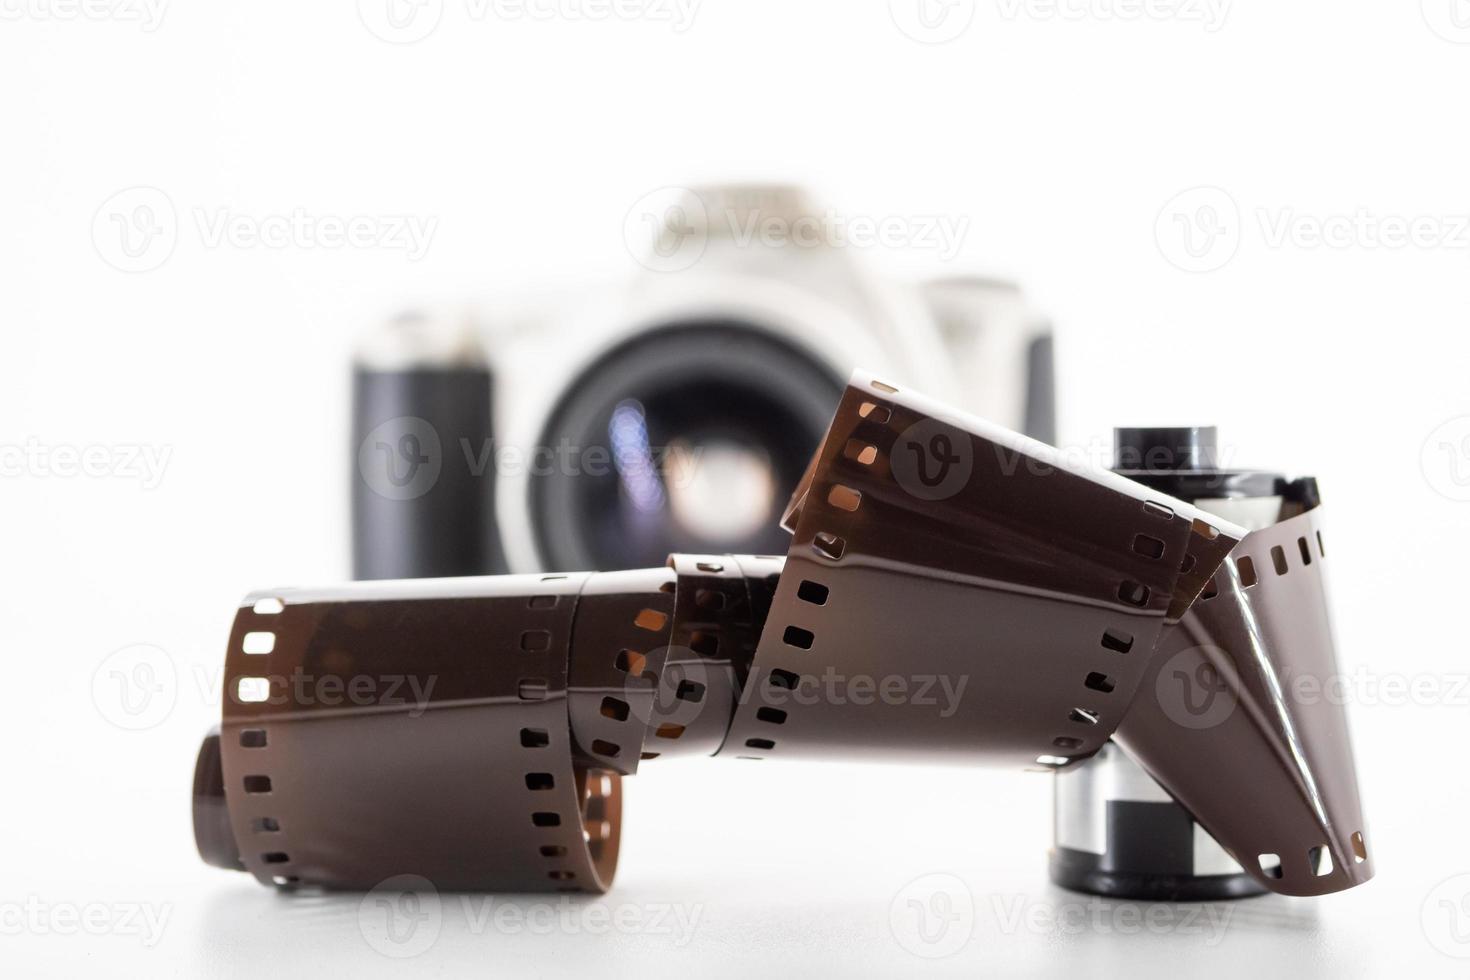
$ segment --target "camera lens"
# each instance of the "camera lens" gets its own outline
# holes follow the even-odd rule
[[[756,326],[734,320],[675,323],[637,336],[600,358],[572,383],[552,413],[540,441],[541,463],[532,469],[530,501],[539,549],[546,567],[603,570],[659,566],[669,553],[777,553],[785,550],[785,534],[778,527],[780,514],[825,431],[842,390],[842,379],[807,353]]]

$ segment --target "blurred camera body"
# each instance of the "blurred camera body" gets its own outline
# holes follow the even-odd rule
[[[851,369],[863,364],[994,421],[1050,442],[1053,435],[1053,375],[1049,327],[1011,283],[955,276],[914,284],[871,273],[856,248],[832,240],[833,219],[796,188],[726,186],[652,194],[630,213],[624,232],[641,268],[625,282],[601,288],[498,298],[467,319],[415,314],[387,324],[367,337],[358,358],[355,415],[354,545],[356,573],[363,578],[657,566],[668,553],[782,552],[779,512],[820,439]],[[390,500],[374,490],[374,467],[404,462],[380,429],[396,417],[431,420],[443,459],[433,487],[410,499]],[[363,455],[362,440],[373,434],[382,460]],[[458,539],[433,548],[432,535]]]

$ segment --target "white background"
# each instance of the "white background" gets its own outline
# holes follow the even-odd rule
[[[1464,971],[1446,899],[1465,900],[1470,862],[1463,746],[1467,719],[1464,555],[1470,548],[1470,365],[1465,97],[1470,88],[1470,8],[1461,0],[1265,3],[1149,5],[958,0],[926,41],[909,3],[705,0],[684,30],[657,16],[592,20],[565,6],[546,18],[429,0],[437,28],[412,45],[381,40],[381,3],[167,3],[151,23],[122,1],[0,0],[0,442],[7,446],[145,448],[170,454],[156,487],[125,471],[70,478],[29,462],[0,478],[4,803],[0,810],[0,960],[12,974],[369,974],[400,968],[362,938],[356,898],[288,900],[197,861],[187,820],[196,739],[217,715],[216,675],[235,602],[252,587],[333,581],[347,575],[346,360],[355,334],[399,304],[633,274],[622,218],[639,196],[661,185],[725,179],[799,180],[850,215],[963,215],[970,230],[949,264],[917,248],[863,256],[891,275],[984,271],[1017,277],[1059,324],[1063,442],[1086,446],[1118,424],[1216,422],[1243,462],[1318,474],[1326,494],[1343,669],[1426,684],[1413,705],[1366,684],[1351,709],[1378,879],[1322,901],[1263,899],[1237,905],[1220,941],[1182,924],[1162,934],[1046,924],[1086,906],[1045,883],[1049,791],[1044,777],[956,770],[704,764],[653,766],[630,783],[622,871],[603,907],[677,903],[701,916],[692,937],[481,928],[446,899],[439,936],[409,966],[502,975],[607,969],[620,973],[895,972],[927,967],[984,975],[1106,975],[1117,969],[1353,975]],[[211,244],[199,223],[227,213],[255,220],[300,210],[315,216],[416,216],[437,221],[427,253],[415,260],[392,248]],[[974,897],[973,931],[954,955],[926,964],[894,936],[888,913],[908,881],[932,873],[956,875]],[[178,221],[170,250],[147,271],[121,272],[104,204],[138,185],[164,194]],[[141,732],[118,728],[116,697],[93,698],[93,676],[112,652],[139,643],[164,650],[156,723]],[[1226,233],[1191,273],[1178,220],[1210,221]],[[66,910],[98,905],[98,935],[64,935]],[[168,918],[156,944],[123,921],[134,906]],[[1416,218],[1425,240],[1392,247],[1382,230]],[[15,919],[26,906],[61,914],[61,924]],[[1322,226],[1348,230],[1333,246],[1308,237]],[[1470,939],[1470,904],[1456,925]]]

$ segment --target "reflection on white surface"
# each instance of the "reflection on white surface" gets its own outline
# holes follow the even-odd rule
[[[7,956],[69,978],[106,962],[109,974],[401,977],[403,970],[490,975],[786,976],[896,976],[921,971],[960,976],[1234,976],[1245,967],[1273,976],[1373,977],[1404,968],[1419,976],[1448,975],[1459,965],[1426,937],[1418,912],[1435,881],[1410,869],[1442,857],[1428,841],[1408,856],[1386,834],[1379,879],[1348,893],[1317,900],[1270,897],[1201,905],[1121,902],[1062,891],[1046,882],[1048,778],[940,768],[720,764],[701,760],[669,763],[629,779],[623,862],[615,888],[605,896],[434,894],[411,902],[389,887],[374,894],[276,893],[247,876],[205,867],[192,851],[185,805],[192,726],[181,721],[118,746],[132,767],[99,758],[93,781],[64,788],[53,802],[68,846],[48,843],[11,852],[7,896],[34,895],[52,904],[133,903],[154,908],[166,921],[160,941],[146,946],[140,934],[0,935]],[[57,743],[42,751],[84,752],[96,727],[79,718],[77,742]],[[1427,814],[1449,801],[1443,788],[1419,800]],[[24,824],[39,841],[42,818],[31,814]]]

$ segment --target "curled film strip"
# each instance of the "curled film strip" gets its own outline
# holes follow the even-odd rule
[[[260,593],[247,598],[236,617],[226,661],[223,722],[219,733],[223,791],[239,864],[263,882],[368,889],[393,873],[419,873],[441,888],[517,890],[605,889],[616,865],[621,791],[617,772],[577,765],[568,725],[567,671],[574,607],[585,576],[564,575],[363,583],[332,591]]]
[[[613,879],[620,837],[622,774],[634,772],[650,740],[669,754],[714,753],[724,736],[761,627],[750,618],[781,559],[742,559],[760,579],[748,584],[741,558],[675,555],[667,568],[625,572],[360,583],[331,590],[284,590],[248,596],[237,615],[227,656],[222,726],[202,748],[195,783],[195,837],[206,860],[276,885],[367,889],[394,873],[418,873],[442,889],[603,891]]]
[[[1296,894],[1336,890],[1366,879],[1372,865],[1354,859],[1361,819],[1341,714],[1303,709],[1276,696],[1284,673],[1334,668],[1314,513],[1255,534],[1125,477],[1069,462],[1053,449],[860,374],[855,377],[784,521],[794,535],[788,557],[673,556],[668,567],[637,572],[372,583],[326,592],[261,593],[246,600],[231,635],[223,723],[216,742],[206,741],[196,776],[196,838],[207,860],[276,884],[365,888],[394,873],[418,873],[441,887],[525,891],[608,888],[618,855],[621,777],[649,758],[698,754],[780,759],[945,759],[1057,771],[1075,767],[1114,737],[1233,854],[1280,853],[1280,876],[1262,870],[1265,887]],[[1229,719],[1185,736],[1152,691],[1171,659],[1203,657],[1241,705]],[[832,698],[819,686],[847,678],[875,684],[923,675],[965,685],[946,713],[917,698]],[[405,705],[379,685],[345,705],[291,679],[418,679],[417,696]],[[1314,560],[1262,584],[1267,562],[1299,541],[1317,542]],[[1325,854],[1342,873],[1320,874]]]
[[[672,638],[676,577],[672,569],[662,568],[595,574],[588,578],[579,597],[573,630],[573,648],[578,653],[570,663],[570,715],[573,739],[579,749],[601,766],[625,774],[635,773],[640,762],[657,691],[657,660]]]
[[[1288,895],[1321,895],[1362,883],[1373,876],[1346,716],[1341,700],[1326,695],[1338,673],[1323,569],[1327,560],[1319,507],[1246,535],[1182,622],[1165,629],[1140,693],[1115,737],[1263,887]]]
[[[1048,447],[860,375],[844,395],[832,427],[786,518],[794,539],[758,651],[752,683],[722,752],[746,757],[935,759],[1057,769],[1096,752],[1114,731],[1144,675],[1149,653],[1166,622],[1178,619],[1243,532],[1184,503],[1123,478],[1068,463]],[[945,684],[956,697],[949,713],[919,689]],[[901,692],[900,696],[832,696],[833,687]]]

